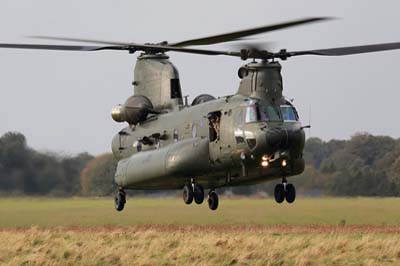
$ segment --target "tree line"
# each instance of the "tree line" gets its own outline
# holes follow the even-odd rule
[[[326,195],[333,196],[400,196],[400,139],[396,139],[386,136],[376,136],[366,133],[359,133],[346,140],[336,140],[324,141],[318,138],[309,138],[306,142],[304,153],[306,168],[303,174],[290,178],[290,182],[294,183],[299,194],[314,196]],[[0,137],[0,195],[57,196],[102,196],[111,195],[114,189],[113,178],[117,163],[111,154],[107,153],[96,157],[86,153],[70,156],[63,156],[56,154],[36,151],[28,146],[24,135],[17,132],[9,132]],[[224,189],[226,193],[243,194],[265,193],[271,195],[277,180],[254,186],[248,186],[229,188]]]

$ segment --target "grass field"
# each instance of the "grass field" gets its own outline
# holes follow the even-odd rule
[[[300,198],[292,205],[286,204],[278,205],[271,199],[235,199],[221,198],[220,208],[215,212],[210,211],[206,204],[186,206],[181,199],[129,199],[125,210],[121,213],[114,211],[112,199],[85,199],[7,198],[0,200],[0,265],[305,265],[400,265],[400,199],[390,198],[326,198],[322,199]]]
[[[237,199],[221,198],[219,209],[215,211],[210,211],[205,201],[202,205],[185,205],[181,199],[164,198],[156,199],[144,199],[128,198],[125,208],[122,212],[115,211],[112,198],[90,199],[75,198],[73,199],[11,198],[7,199],[0,199],[0,227],[24,227],[37,226],[41,227],[64,226],[83,226],[87,227],[109,225],[167,224],[182,225],[286,225],[308,225],[312,224],[327,225],[353,224],[358,225],[400,225],[400,198],[298,198],[294,204],[278,204],[272,199]]]

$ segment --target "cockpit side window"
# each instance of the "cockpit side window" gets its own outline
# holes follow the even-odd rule
[[[256,122],[261,120],[260,113],[259,115],[259,110],[258,106],[254,105],[251,105],[246,107],[246,123]]]
[[[286,121],[298,121],[298,118],[297,113],[294,108],[290,105],[281,105],[280,107],[282,115],[283,120]]]

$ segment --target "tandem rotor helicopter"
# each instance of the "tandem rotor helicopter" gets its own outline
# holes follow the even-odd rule
[[[250,44],[239,51],[220,51],[205,49],[187,48],[191,46],[208,45],[241,40],[249,36],[329,19],[317,17],[297,20],[239,31],[173,43],[163,42],[152,44],[123,43],[84,39],[36,36],[41,39],[92,43],[97,46],[79,45],[14,44],[0,43],[0,48],[82,51],[122,50],[131,53],[142,52],[138,57],[134,72],[134,94],[127,99],[124,104],[113,107],[111,115],[116,122],[126,122],[128,125],[117,133],[112,141],[112,151],[118,162],[114,180],[118,187],[115,197],[115,208],[119,211],[123,210],[126,200],[125,189],[157,190],[162,189],[183,189],[183,202],[202,204],[205,198],[205,189],[208,189],[208,205],[211,210],[217,210],[219,200],[215,189],[227,186],[237,186],[255,184],[275,179],[282,180],[275,187],[274,194],[276,202],[281,203],[285,200],[289,203],[295,202],[296,192],[294,185],[287,182],[288,177],[302,173],[304,169],[303,149],[305,142],[305,134],[303,129],[310,126],[301,126],[298,114],[291,101],[282,95],[283,85],[279,60],[286,60],[291,57],[305,55],[330,56],[340,56],[389,50],[400,49],[400,43],[389,43],[315,50],[293,51],[281,50],[277,52],[271,52]],[[178,71],[165,52],[177,52],[204,55],[224,55],[252,61],[240,67],[238,74],[241,80],[237,92],[228,96],[216,98],[207,94],[196,96],[190,105],[182,96]]]

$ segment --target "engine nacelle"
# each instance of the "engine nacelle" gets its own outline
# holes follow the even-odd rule
[[[138,123],[143,121],[147,119],[148,114],[153,111],[153,106],[151,102],[147,97],[140,95],[134,95],[129,97],[123,105],[118,105],[113,108],[111,112],[111,115],[114,121],[119,122],[127,122],[130,124],[136,125]]]
[[[213,95],[206,94],[202,94],[198,96],[193,100],[191,105],[193,106],[196,105],[210,101],[215,100],[215,97],[211,96]]]

